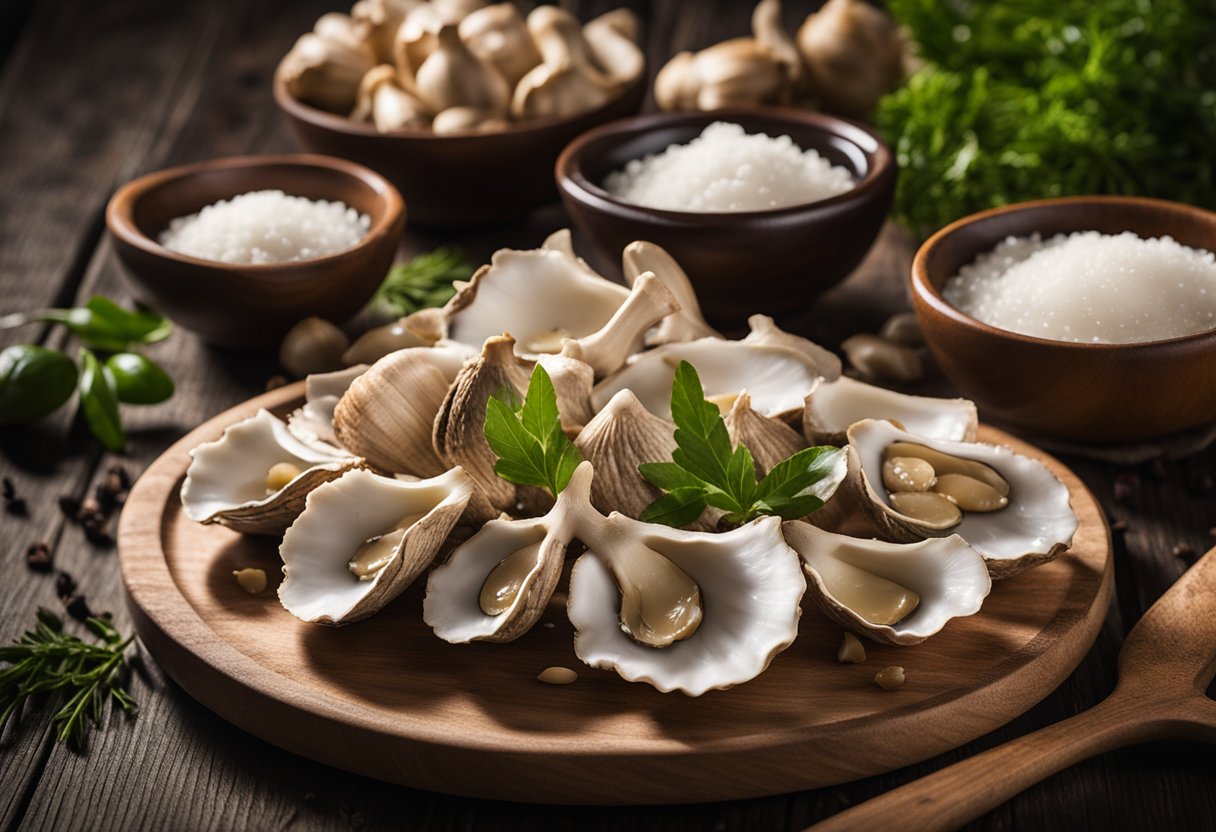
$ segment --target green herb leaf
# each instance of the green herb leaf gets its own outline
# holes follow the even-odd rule
[[[645,508],[639,518],[643,521],[677,527],[685,526],[697,520],[706,508],[706,503],[703,489],[698,487],[680,487],[666,493]]]
[[[33,345],[13,345],[0,352],[0,425],[28,424],[44,417],[65,403],[75,389],[77,378],[76,366],[69,357],[60,352]]]
[[[155,404],[166,400],[173,395],[175,388],[173,381],[161,367],[141,354],[124,352],[111,355],[105,362],[105,366],[114,379],[117,398],[121,402],[135,404]]]
[[[465,261],[461,250],[450,247],[441,247],[431,252],[419,255],[408,262],[392,267],[378,291],[373,302],[392,315],[403,316],[424,308],[442,306],[455,292],[452,281],[469,279],[473,272],[473,267]]]
[[[0,673],[0,734],[13,718],[19,718],[28,702],[37,706],[41,695],[49,695],[57,707],[51,717],[52,728],[58,740],[82,747],[90,725],[100,723],[106,702],[112,700],[124,711],[133,713],[137,705],[124,687],[128,669],[124,656],[134,637],[122,638],[105,619],[90,618],[85,626],[101,639],[101,643],[91,644],[64,632],[62,619],[49,611],[39,607],[35,626],[11,644],[0,648],[0,660],[9,664]]]
[[[697,371],[687,362],[680,362],[673,380],[671,408],[676,427],[675,436],[678,447],[672,452],[672,461],[647,463],[638,466],[643,478],[666,493],[645,509],[640,519],[677,526],[693,522],[708,505],[725,511],[724,521],[734,525],[745,523],[761,515],[775,515],[787,519],[797,519],[818,510],[835,491],[844,475],[844,450],[825,446],[801,450],[777,465],[758,484],[754,459],[746,445],[733,448],[718,406],[706,401]]]
[[[161,340],[171,333],[172,325],[167,319],[146,309],[127,310],[103,296],[95,296],[88,301],[84,307],[46,310],[37,317],[42,320],[60,323],[66,326],[89,347],[104,352],[117,352],[123,350],[131,343],[150,343]]]
[[[120,451],[126,443],[118,408],[118,401],[114,377],[89,349],[81,348],[79,355],[81,370],[79,388],[81,408],[92,433],[104,446],[113,451]]]
[[[565,488],[583,457],[562,430],[552,381],[543,367],[538,364],[534,369],[524,401],[517,412],[513,402],[518,398],[513,391],[502,391],[488,400],[484,430],[487,441],[496,456],[495,471],[500,477],[514,483],[545,488],[555,497]]]

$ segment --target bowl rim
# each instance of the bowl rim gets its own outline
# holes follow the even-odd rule
[[[107,204],[105,215],[107,227],[118,240],[150,255],[184,264],[226,271],[259,273],[265,276],[321,265],[334,264],[365,248],[382,241],[406,213],[406,206],[398,190],[384,177],[367,167],[345,159],[318,154],[297,153],[293,154],[255,154],[208,159],[154,171],[127,182],[114,193]],[[170,250],[142,231],[134,220],[134,207],[141,198],[154,188],[169,186],[200,173],[217,170],[286,167],[290,166],[330,170],[370,186],[386,206],[382,217],[371,225],[363,236],[351,246],[325,255],[299,260],[258,264],[228,263],[191,256]]]
[[[696,225],[716,225],[752,221],[777,220],[800,217],[811,211],[863,200],[882,187],[887,179],[895,174],[896,163],[893,151],[874,127],[844,117],[790,107],[757,106],[730,108],[712,111],[646,113],[618,119],[598,126],[579,135],[564,148],[555,165],[555,177],[560,190],[600,210],[629,215],[634,220],[658,220]],[[617,198],[589,179],[583,172],[582,161],[587,145],[606,137],[622,140],[668,125],[706,120],[738,123],[749,129],[745,122],[756,117],[818,129],[853,144],[874,161],[869,170],[850,190],[828,198],[770,209],[729,212],[701,212],[651,208]],[[857,133],[874,143],[873,149],[868,149],[857,140]]]
[[[1194,214],[1207,219],[1216,231],[1216,213],[1197,206],[1156,198],[1114,195],[1080,195],[1019,202],[993,208],[967,215],[938,230],[921,244],[914,255],[910,271],[909,282],[913,297],[956,325],[977,331],[991,337],[1012,341],[1026,346],[1096,352],[1147,350],[1212,339],[1216,339],[1216,327],[1180,336],[1149,341],[1125,342],[1085,342],[1050,339],[1007,330],[986,323],[965,313],[947,301],[928,275],[927,259],[945,239],[977,222],[1008,214],[1031,212],[1050,207],[1111,204],[1133,206],[1147,210]]]
[[[380,132],[371,123],[355,121],[348,117],[312,106],[296,98],[287,88],[280,72],[275,72],[273,82],[273,96],[277,105],[291,116],[315,126],[345,135],[368,138],[417,140],[426,142],[451,140],[474,141],[482,140],[489,141],[505,135],[524,135],[575,123],[582,119],[593,119],[645,87],[647,76],[645,68],[641,76],[622,87],[618,94],[596,108],[570,116],[560,117],[543,117],[508,123],[506,128],[487,132],[464,132],[448,134],[436,134],[430,130],[397,130]]]

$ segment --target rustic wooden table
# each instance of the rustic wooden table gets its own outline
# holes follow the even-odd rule
[[[146,659],[132,689],[142,708],[133,723],[114,716],[81,755],[53,742],[40,720],[30,717],[0,743],[0,816],[4,828],[333,828],[796,829],[935,769],[1093,705],[1114,687],[1116,650],[1128,628],[1213,540],[1216,451],[1126,469],[1067,457],[1115,521],[1117,597],[1095,647],[1068,681],[1029,713],[964,748],[919,765],[841,787],[748,801],[654,808],[561,808],[483,802],[415,791],[361,778],[293,756],[238,731],[193,701]],[[0,13],[0,312],[72,305],[98,292],[129,301],[131,294],[103,228],[103,208],[113,189],[134,176],[169,165],[223,155],[281,151],[292,147],[268,90],[277,59],[333,0],[179,0],[173,3],[4,0]],[[26,570],[22,558],[30,542],[48,542],[59,567],[75,575],[93,610],[111,610],[122,630],[130,627],[114,550],[89,544],[56,506],[60,495],[85,496],[114,463],[138,472],[177,437],[215,413],[259,392],[277,369],[272,358],[213,349],[182,331],[150,350],[179,383],[168,404],[126,412],[131,443],[122,457],[99,452],[67,408],[36,428],[0,430],[0,472],[13,479],[30,508],[28,519],[2,514],[5,577],[0,586],[0,639],[7,641],[29,625],[36,605],[58,607],[53,578]],[[1216,757],[1199,745],[1172,743],[1128,749],[1080,764],[1020,796],[975,824],[975,829],[1216,829]],[[855,331],[874,330],[889,313],[902,307],[911,242],[889,229],[859,272],[820,302],[805,331],[830,345]],[[696,48],[746,31],[751,3],[632,0],[643,18],[652,70],[678,49]],[[463,234],[406,234],[404,253],[425,250],[440,242],[457,242],[478,262],[499,246],[531,247],[567,220],[555,207],[514,226]],[[35,325],[3,334],[3,344],[21,341],[65,346],[64,334]],[[572,3],[584,17],[619,4],[620,0]],[[798,21],[815,2],[790,2],[789,22]]]

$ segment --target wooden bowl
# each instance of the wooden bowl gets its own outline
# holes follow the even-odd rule
[[[374,294],[392,263],[407,218],[401,195],[387,180],[367,168],[339,159],[312,155],[242,156],[212,160],[151,173],[122,186],[109,201],[105,217],[119,256],[141,295],[156,309],[213,344],[247,348],[275,348],[287,330],[302,318],[316,315],[339,323],[358,311]],[[261,189],[280,189],[291,195],[341,201],[370,217],[371,228],[355,246],[332,255],[294,262],[254,265],[220,263],[172,252],[157,243],[157,237],[173,218],[189,215],[218,200]]]
[[[610,262],[619,262],[623,248],[635,239],[660,244],[681,264],[694,284],[705,315],[712,324],[729,331],[744,328],[748,314],[759,313],[786,318],[806,309],[817,295],[844,279],[860,262],[874,242],[891,205],[897,168],[890,149],[872,129],[837,117],[793,109],[763,108],[719,111],[711,113],[664,113],[624,119],[593,130],[575,140],[558,159],[555,175],[564,203],[576,223]],[[852,191],[825,200],[781,209],[732,213],[694,213],[645,208],[613,197],[599,185],[607,174],[642,156],[660,151],[674,143],[685,144],[715,120],[740,123],[748,133],[791,136],[795,143],[851,170],[859,181]]]
[[[399,188],[409,206],[412,224],[436,226],[470,226],[500,223],[521,219],[532,210],[558,198],[552,179],[553,164],[564,147],[576,136],[597,125],[638,112],[646,91],[644,79],[639,79],[609,103],[579,116],[559,119],[536,119],[514,124],[499,132],[461,135],[436,135],[428,131],[377,132],[374,126],[304,104],[289,93],[283,80],[276,76],[273,95],[298,143],[306,150],[354,160],[383,174]]]
[[[1216,330],[1150,343],[1102,344],[1055,341],[1009,332],[982,323],[953,307],[939,294],[944,281],[1008,236],[1051,235],[1089,230],[1111,234],[1129,231],[1146,238],[1168,235],[1184,245],[1216,250],[1216,213],[1168,201],[1110,196],[1087,196],[1022,203],[982,212],[957,221],[933,235],[920,247],[912,265],[911,286],[916,314],[929,347],[940,366],[962,394],[976,401],[985,419],[998,420],[1038,434],[1087,443],[1114,443],[1151,439],[1216,421]]]

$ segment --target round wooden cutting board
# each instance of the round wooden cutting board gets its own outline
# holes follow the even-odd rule
[[[868,661],[846,666],[834,661],[842,631],[806,603],[798,638],[759,678],[733,689],[691,698],[625,682],[614,673],[586,668],[575,658],[562,583],[541,625],[512,644],[451,645],[436,638],[421,619],[422,580],[375,617],[340,629],[304,624],[281,609],[274,591],[280,578],[277,539],[243,537],[221,527],[196,525],[183,515],[178,495],[191,449],[262,406],[283,414],[300,401],[302,384],[269,393],[212,419],[169,449],[138,481],[123,512],[119,538],[122,571],[139,635],[152,655],[183,688],[222,717],[271,743],[310,758],[380,779],[452,794],[531,802],[609,804],[690,802],[745,798],[824,786],[890,770],[937,755],[1002,725],[1046,696],[1070,673],[1096,638],[1113,590],[1109,534],[1094,498],[1070,471],[1038,450],[994,429],[982,429],[980,438],[1040,459],[1068,486],[1080,523],[1071,552],[1051,563],[995,585],[980,614],[950,623],[944,631],[921,645],[901,648],[867,643]],[[252,596],[237,586],[232,571],[259,566],[272,578],[268,591]],[[894,663],[907,668],[907,683],[896,692],[884,692],[872,682],[876,671]],[[534,677],[551,664],[576,668],[580,679],[567,687],[541,684]]]

